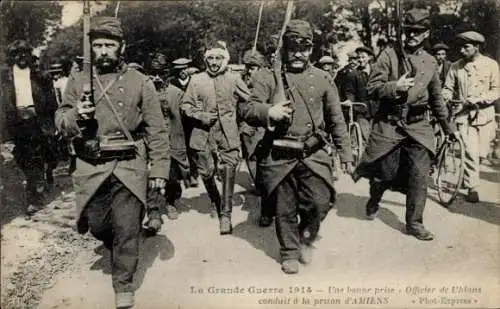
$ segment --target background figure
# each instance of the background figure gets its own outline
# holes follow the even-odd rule
[[[56,123],[60,131],[73,142],[77,157],[76,171],[72,174],[76,198],[77,214],[77,229],[79,233],[86,233],[89,229],[93,236],[102,241],[105,247],[111,250],[111,260],[112,281],[117,308],[131,308],[134,303],[134,276],[137,269],[140,233],[145,210],[147,189],[158,190],[163,194],[170,165],[168,135],[158,98],[152,82],[137,70],[128,68],[122,59],[125,48],[121,23],[117,18],[101,16],[91,20],[89,36],[95,70],[93,78],[94,99],[106,94],[97,105],[82,93],[89,87],[90,77],[87,72],[75,73],[68,82],[63,101],[56,114]],[[99,139],[101,148],[97,152],[94,146]],[[109,139],[113,141],[103,142]]]
[[[437,62],[438,66],[438,72],[439,78],[441,82],[441,86],[444,86],[444,83],[448,72],[451,66],[451,62],[447,59],[447,52],[449,48],[446,44],[442,43],[437,43],[432,47],[432,51]]]
[[[322,69],[323,71],[327,72],[331,75],[332,79],[334,79],[336,74],[335,73],[335,60],[331,57],[327,55],[323,56],[318,60],[318,68]]]
[[[462,58],[452,65],[447,75],[442,95],[446,101],[454,99],[462,101],[463,105],[457,109],[465,109],[457,116],[456,120],[466,149],[464,183],[468,191],[467,200],[474,203],[479,202],[478,190],[480,182],[480,162],[487,157],[491,149],[491,143],[495,137],[495,112],[494,103],[500,96],[500,85],[499,68],[497,62],[490,58],[481,54],[480,49],[485,40],[483,35],[472,31],[458,34],[458,38]]]
[[[364,103],[368,106],[366,108],[359,106],[354,106],[354,120],[358,122],[361,128],[364,141],[367,141],[370,131],[372,114],[375,112],[369,110],[375,107],[375,102],[371,102],[367,93],[366,87],[371,71],[371,63],[375,54],[369,47],[362,46],[355,49],[359,65],[346,75],[344,83],[344,93],[346,100],[353,102],[359,102]],[[348,116],[345,112],[344,116]]]
[[[57,157],[53,149],[55,137],[54,114],[57,107],[51,80],[42,75],[32,67],[32,48],[26,41],[18,40],[10,44],[7,49],[8,67],[1,71],[2,88],[0,100],[2,107],[2,118],[0,122],[2,126],[2,141],[12,141],[15,146],[13,154],[18,165],[26,176],[27,186],[26,190],[27,202],[26,212],[29,217],[43,205],[43,193],[49,190],[53,183],[53,171],[57,165]]]
[[[335,79],[335,83],[337,87],[339,95],[339,97],[341,101],[346,101],[345,86],[347,79],[348,74],[357,68],[359,64],[356,52],[351,52],[347,54],[348,56],[348,64],[338,71],[338,72]]]
[[[428,181],[431,164],[431,157],[435,155],[434,132],[425,113],[430,109],[446,134],[450,134],[454,131],[448,122],[448,112],[441,99],[441,89],[437,71],[437,64],[435,59],[422,48],[430,34],[430,23],[428,10],[422,9],[412,9],[404,16],[404,47],[405,57],[402,58],[402,51],[389,47],[383,50],[373,67],[367,86],[367,90],[372,99],[380,101],[379,107],[375,115],[371,133],[362,159],[353,177],[356,182],[361,176],[370,179],[370,198],[366,205],[367,219],[374,220],[379,208],[379,204],[385,191],[390,188],[406,194],[406,232],[420,240],[434,240],[434,235],[423,226],[423,215],[427,198]]]
[[[240,104],[239,112],[242,119],[252,125],[267,128],[265,135],[256,155],[258,164],[257,182],[262,184],[263,201],[276,209],[275,227],[280,245],[281,266],[284,273],[293,274],[299,272],[299,262],[309,263],[311,259],[311,249],[319,230],[321,220],[325,218],[330,208],[331,195],[335,194],[332,175],[333,168],[331,159],[326,150],[328,135],[332,136],[344,166],[352,165],[352,156],[346,127],[335,88],[328,73],[314,67],[310,63],[313,35],[311,26],[303,20],[290,20],[285,33],[283,49],[280,54],[286,71],[281,75],[281,68],[277,69],[277,79],[273,71],[263,70],[257,72],[253,82],[253,92],[249,104]],[[288,89],[289,101],[275,102],[273,97],[280,90],[277,85],[278,78],[282,78]],[[307,146],[301,149],[296,143],[302,140]]]
[[[194,125],[189,146],[196,152],[195,159],[198,171],[201,176],[213,207],[216,208],[219,216],[220,230],[220,235],[232,234],[231,218],[236,169],[240,161],[239,151],[240,145],[240,140],[236,116],[236,109],[239,101],[246,101],[250,94],[248,89],[239,74],[228,71],[229,54],[224,41],[216,41],[209,46],[204,55],[206,71],[192,76],[183,99],[181,107],[183,113],[193,121]],[[218,162],[214,159],[218,154],[221,168],[223,172],[223,189],[222,200],[215,182],[215,173]]]

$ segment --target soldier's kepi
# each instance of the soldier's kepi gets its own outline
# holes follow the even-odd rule
[[[370,178],[370,198],[366,206],[366,216],[373,220],[379,208],[379,203],[385,190],[390,188],[406,194],[406,232],[421,240],[432,240],[434,236],[423,225],[423,213],[427,197],[427,184],[431,163],[431,158],[434,154],[434,132],[425,114],[430,109],[447,135],[453,131],[447,120],[448,112],[442,101],[440,82],[437,72],[437,64],[435,59],[422,48],[429,35],[429,13],[422,9],[412,9],[406,15],[404,21],[405,47],[405,63],[400,60],[395,49],[391,47],[384,49],[373,66],[367,85],[368,94],[373,101],[378,101],[378,108],[374,114],[372,130],[360,164],[352,177],[356,180],[362,177]],[[408,107],[406,113],[401,113],[401,104]],[[404,70],[400,69],[400,65],[408,65]],[[401,76],[402,71],[407,71]]]
[[[290,20],[285,32],[283,48],[281,55],[284,69],[278,78],[282,78],[288,100],[284,102],[273,102],[278,85],[274,72],[267,70],[257,71],[253,80],[253,92],[249,104],[239,104],[239,115],[250,125],[266,128],[266,132],[255,152],[258,166],[257,180],[262,190],[264,206],[276,208],[276,229],[280,247],[282,270],[286,273],[296,273],[299,269],[299,262],[310,263],[312,245],[317,236],[321,220],[325,218],[330,206],[331,195],[335,194],[332,162],[327,150],[327,141],[330,134],[337,148],[344,167],[349,166],[352,170],[352,156],[345,122],[343,117],[337,92],[330,75],[310,64],[313,34],[310,24],[302,20]],[[282,126],[283,121],[288,125]],[[297,217],[300,216],[300,225]]]
[[[76,169],[73,175],[78,215],[78,231],[85,234],[88,230],[108,248],[112,251],[112,279],[117,308],[130,308],[134,301],[134,289],[133,278],[137,268],[139,244],[139,240],[148,184],[148,175],[150,188],[159,190],[164,187],[169,168],[169,154],[168,135],[155,89],[150,79],[138,71],[129,69],[121,60],[124,50],[123,31],[118,19],[111,17],[97,17],[91,22],[90,33],[90,44],[95,65],[95,74],[93,78],[95,102],[82,101],[81,98],[88,79],[84,72],[78,72],[70,77],[62,102],[56,113],[55,119],[58,129],[70,139],[76,142],[84,138],[89,127],[80,127],[81,120],[94,119],[97,124],[93,133],[96,137],[106,136],[121,141],[131,139],[134,143],[134,152],[126,154],[120,151],[115,151],[110,155],[93,156],[86,153],[85,148],[76,148]],[[147,158],[150,166],[149,172]]]

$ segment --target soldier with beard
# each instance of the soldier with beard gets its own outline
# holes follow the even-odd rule
[[[280,102],[271,102],[278,86],[273,72],[265,69],[257,73],[253,81],[253,92],[249,103],[240,105],[239,113],[243,120],[252,125],[266,128],[265,136],[256,151],[259,172],[256,180],[261,184],[267,205],[276,208],[275,226],[281,249],[281,268],[287,275],[299,272],[299,262],[310,263],[313,243],[317,237],[321,220],[325,218],[330,207],[331,196],[335,193],[333,186],[332,162],[327,151],[327,145],[330,134],[337,147],[344,170],[352,171],[352,156],[346,126],[339,102],[338,95],[329,74],[311,65],[313,31],[309,23],[301,20],[290,20],[284,35],[284,49],[279,56],[283,59],[284,69],[281,75],[290,101]]]
[[[206,71],[192,76],[183,99],[181,107],[182,112],[193,121],[194,127],[190,139],[190,146],[195,152],[194,158],[213,207],[217,209],[220,226],[220,234],[223,235],[232,233],[231,215],[232,211],[232,198],[234,189],[236,169],[240,161],[239,151],[240,145],[240,140],[236,116],[237,104],[248,99],[250,94],[247,87],[239,75],[228,71],[229,54],[224,41],[216,41],[209,45],[204,55]],[[220,164],[223,174],[223,189],[222,200],[215,183],[216,163],[217,152],[220,159]]]
[[[112,280],[117,308],[131,308],[134,303],[134,275],[138,266],[140,230],[145,211],[147,188],[159,190],[164,195],[165,182],[169,172],[169,151],[168,134],[162,114],[160,104],[153,84],[149,78],[135,69],[128,69],[122,58],[125,46],[121,24],[118,19],[111,17],[96,17],[91,22],[89,35],[96,72],[93,77],[95,103],[87,100],[84,95],[85,85],[89,83],[89,76],[83,72],[75,73],[68,82],[62,104],[56,112],[56,125],[65,136],[72,139],[76,154],[76,169],[72,176],[75,190],[78,215],[77,226],[79,234],[89,231],[111,251],[111,264]],[[99,142],[100,151],[96,146],[95,141],[112,140],[107,143]],[[96,132],[88,132],[94,127]],[[132,143],[132,147],[122,147]],[[148,172],[148,159],[150,167]]]

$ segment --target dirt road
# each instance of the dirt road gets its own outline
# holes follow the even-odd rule
[[[425,225],[437,235],[433,242],[422,242],[404,234],[404,200],[402,194],[386,192],[378,218],[374,221],[364,220],[364,205],[367,199],[368,184],[365,180],[355,184],[345,176],[337,182],[338,202],[322,225],[312,264],[302,267],[297,275],[285,275],[280,271],[278,246],[273,226],[262,229],[255,224],[258,217],[257,200],[249,191],[251,184],[245,172],[239,173],[233,224],[233,236],[218,236],[218,222],[209,217],[207,197],[201,188],[187,190],[179,205],[182,212],[177,221],[167,221],[158,237],[142,239],[140,264],[137,278],[136,308],[286,308],[405,307],[499,307],[500,241],[500,211],[499,170],[483,166],[480,196],[483,202],[473,205],[459,199],[449,210],[437,204],[431,190],[425,215]],[[2,308],[114,308],[108,252],[90,238],[77,235],[71,228],[74,218],[74,196],[69,190],[68,178],[60,175],[58,195],[31,222],[17,217],[2,225]]]

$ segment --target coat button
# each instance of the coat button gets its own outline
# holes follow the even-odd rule
[[[116,133],[114,133],[118,136],[121,136],[122,134],[122,132],[120,131],[116,131]]]
[[[118,90],[123,93],[124,92],[124,88],[123,87],[119,87]]]
[[[311,123],[307,123],[306,125],[309,129],[310,127],[311,129],[312,125]]]
[[[312,102],[315,100],[313,98],[309,98],[309,101]]]
[[[119,101],[121,102],[118,102],[118,106],[123,107],[124,103],[123,105],[123,102]]]

